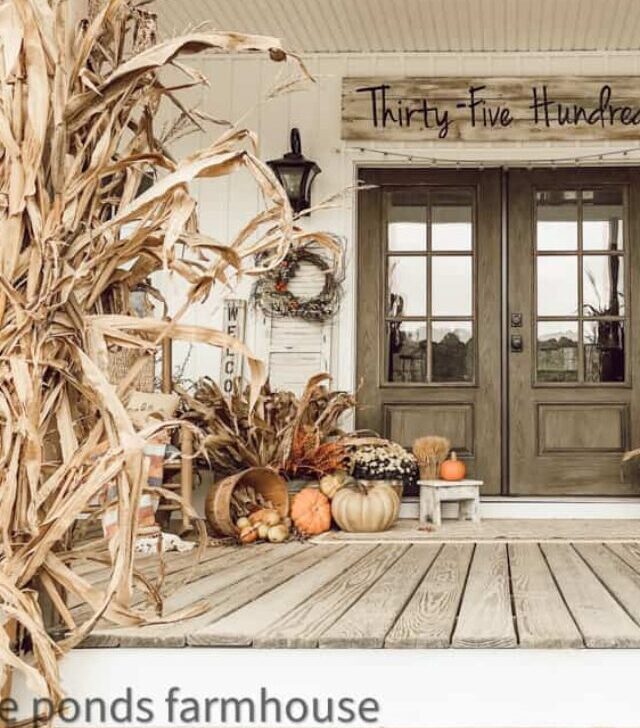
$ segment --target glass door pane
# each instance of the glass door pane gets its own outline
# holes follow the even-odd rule
[[[424,194],[420,191],[414,191],[408,190],[392,194],[387,217],[387,235],[389,251],[417,251],[426,252],[427,246],[427,207]]]
[[[540,383],[620,383],[625,381],[625,266],[624,262],[625,202],[624,187],[612,186],[602,189],[536,191],[536,227],[535,285],[537,293],[536,380]]]
[[[473,188],[418,187],[411,189],[395,191],[387,195],[387,226],[385,256],[386,313],[385,334],[386,381],[391,382],[406,382],[427,384],[448,383],[473,384],[475,369],[475,348],[473,335],[475,328],[475,259],[474,242],[475,194]]]

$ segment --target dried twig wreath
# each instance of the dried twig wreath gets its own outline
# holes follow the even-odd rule
[[[292,317],[321,322],[330,319],[338,310],[342,292],[341,279],[337,274],[335,268],[320,254],[310,249],[310,245],[303,245],[290,251],[279,265],[260,276],[252,290],[252,302],[266,315],[272,317]],[[298,272],[301,263],[308,263],[315,266],[325,274],[324,286],[318,295],[306,298],[295,296],[289,289],[289,284]]]

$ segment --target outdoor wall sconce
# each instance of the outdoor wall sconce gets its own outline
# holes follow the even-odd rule
[[[266,162],[274,172],[284,188],[294,211],[299,213],[310,207],[311,188],[314,179],[322,171],[315,162],[306,159],[301,152],[300,132],[297,128],[293,128],[290,135],[291,151],[279,159]]]

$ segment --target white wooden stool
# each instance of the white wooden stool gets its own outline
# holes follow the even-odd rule
[[[434,479],[418,481],[420,488],[419,520],[422,527],[429,521],[436,526],[440,526],[442,521],[441,510],[441,502],[457,502],[459,506],[459,520],[468,519],[474,522],[480,522],[479,501],[479,489],[483,481],[474,480],[448,481]]]

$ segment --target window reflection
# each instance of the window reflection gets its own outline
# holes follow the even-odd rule
[[[393,322],[387,322],[387,350],[388,354],[387,373],[387,380],[392,382],[423,383],[427,381],[427,367],[426,363],[427,341],[427,333],[426,322]]]
[[[388,296],[387,315],[392,317],[413,316],[426,316],[427,284],[426,259],[422,257],[406,256],[390,256],[388,260]]]
[[[537,339],[537,379],[541,382],[572,382],[578,380],[578,325],[577,321],[538,322]]]
[[[590,382],[623,382],[625,378],[624,325],[623,321],[607,320],[585,322],[583,339],[584,353],[585,381]]]
[[[472,316],[472,256],[433,256],[432,261],[432,315],[437,316]]]
[[[623,290],[624,283],[623,266],[623,259],[619,256],[590,255],[583,258],[583,304],[585,316],[617,316],[624,313]]]
[[[431,246],[434,251],[472,251],[472,217],[473,213],[472,200],[472,193],[467,190],[448,190],[433,193],[431,204],[432,235]]]
[[[432,324],[432,381],[439,382],[472,381],[474,365],[474,346],[472,322],[449,322],[437,321]]]
[[[623,249],[623,189],[616,187],[582,192],[583,204],[583,250],[607,250],[614,251]]]
[[[536,192],[537,212],[536,234],[537,240],[537,249],[541,251],[572,250],[578,250],[578,216],[577,191],[565,190],[549,190]]]
[[[386,316],[386,381],[414,383],[449,382],[468,383],[474,379],[473,330],[474,266],[473,262],[475,190],[471,187],[437,187],[417,186],[413,188],[399,188],[387,195]]]
[[[543,382],[581,381],[588,382],[623,382],[625,377],[624,322],[625,309],[624,244],[625,195],[623,186],[608,186],[598,189],[571,191],[555,190],[536,193],[536,219],[538,253],[536,257],[538,332],[537,379]],[[557,322],[548,318],[566,318],[572,320]]]
[[[427,207],[422,195],[418,195],[408,192],[393,194],[392,203],[388,209],[388,250],[393,251],[426,251],[427,243]]]
[[[578,282],[577,278],[578,262],[577,256],[539,256],[537,260],[537,307],[539,316],[575,316],[578,311]]]

